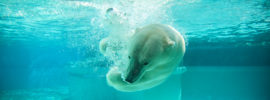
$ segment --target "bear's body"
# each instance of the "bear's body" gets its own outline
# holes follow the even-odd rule
[[[129,58],[129,63],[127,69],[123,72],[119,71],[118,67],[112,67],[106,76],[108,84],[113,87],[120,91],[132,92],[151,88],[158,85],[163,82],[167,78],[168,78],[182,59],[184,55],[185,51],[185,43],[183,38],[178,31],[171,27],[166,25],[152,24],[136,30],[135,34],[132,37],[128,46],[128,53],[127,57]]]

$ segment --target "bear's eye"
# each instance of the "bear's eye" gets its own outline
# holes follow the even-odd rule
[[[148,62],[145,62],[144,65],[148,65]]]

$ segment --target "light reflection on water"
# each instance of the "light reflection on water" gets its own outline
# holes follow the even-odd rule
[[[240,0],[233,1],[223,0],[218,1],[208,0],[182,0],[176,1],[172,0],[166,1],[159,0],[153,1],[150,0],[142,1],[123,0],[118,2],[109,0],[101,2],[97,0],[89,1],[73,1],[51,0],[46,0],[41,2],[35,1],[20,1],[1,1],[1,19],[0,21],[2,34],[0,35],[1,41],[15,41],[20,40],[24,41],[35,40],[42,40],[47,41],[60,39],[64,41],[73,40],[69,37],[78,38],[78,41],[73,41],[73,45],[82,40],[89,42],[84,37],[88,37],[90,38],[96,35],[100,38],[107,34],[106,30],[109,26],[104,25],[105,21],[106,10],[112,7],[117,9],[121,12],[125,13],[126,21],[123,26],[128,26],[128,30],[133,30],[138,27],[151,23],[160,23],[169,24],[173,26],[186,36],[189,41],[197,43],[196,41],[211,43],[218,45],[220,42],[227,41],[236,45],[245,46],[269,46],[269,37],[265,37],[269,34],[269,20],[270,16],[269,7],[269,0],[254,0],[250,1]],[[236,43],[239,41],[246,41],[242,43]]]

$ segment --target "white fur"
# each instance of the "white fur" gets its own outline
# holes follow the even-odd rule
[[[128,50],[129,54],[128,56],[134,57],[131,59],[137,59],[140,64],[147,60],[150,63],[142,68],[143,72],[137,80],[133,83],[131,83],[124,81],[125,72],[121,73],[118,68],[119,67],[114,67],[110,69],[106,76],[108,85],[109,85],[120,91],[124,91],[129,92],[138,91],[151,88],[160,84],[166,80],[175,69],[176,67],[182,59],[184,55],[185,51],[185,43],[183,38],[179,32],[172,27],[167,25],[155,24],[149,25],[136,30],[136,33],[132,37],[128,46]],[[101,46],[101,52],[104,52],[105,47],[102,45],[105,45],[104,41],[102,41]],[[126,69],[129,69],[130,65],[129,67]]]

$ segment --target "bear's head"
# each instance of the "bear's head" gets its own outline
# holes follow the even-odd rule
[[[131,84],[141,79],[145,72],[153,69],[158,65],[163,63],[167,63],[171,58],[170,52],[175,45],[175,42],[168,37],[163,34],[160,29],[152,29],[152,27],[146,27],[141,29],[137,29],[135,34],[131,38],[129,47],[128,54],[129,63],[126,71],[124,74],[124,80],[129,83]]]

